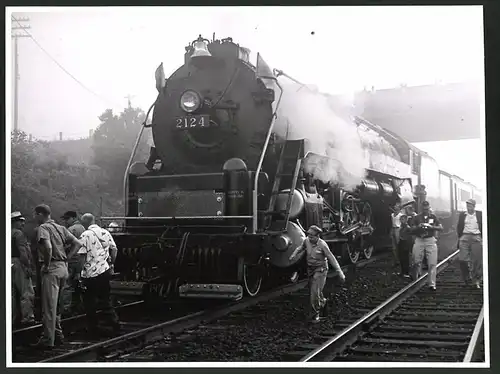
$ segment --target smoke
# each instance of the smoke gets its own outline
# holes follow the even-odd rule
[[[275,125],[275,132],[281,137],[285,138],[288,130],[288,139],[306,139],[306,152],[313,152],[305,158],[304,169],[307,173],[311,173],[315,178],[325,183],[339,183],[347,189],[351,189],[360,184],[361,180],[365,177],[369,162],[361,143],[356,124],[351,120],[354,110],[352,96],[346,96],[336,97],[319,93],[316,87],[299,85],[285,78],[279,78],[279,83],[283,90],[283,94],[277,112],[277,119]],[[279,89],[274,87],[277,94],[279,94]]]

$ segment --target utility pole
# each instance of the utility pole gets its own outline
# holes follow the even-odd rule
[[[135,97],[135,95],[131,95],[129,94],[126,96],[125,97],[128,101],[128,109],[131,109],[132,107],[131,103],[131,99]]]
[[[18,107],[19,81],[20,75],[19,77],[18,50],[18,39],[24,37],[30,37],[26,34],[21,34],[14,31],[15,30],[21,30],[30,29],[30,25],[22,25],[21,22],[28,22],[29,18],[25,17],[21,18],[14,18],[12,15],[12,22],[13,24],[11,28],[12,32],[11,36],[14,40],[14,129],[16,132],[19,128],[18,115]]]

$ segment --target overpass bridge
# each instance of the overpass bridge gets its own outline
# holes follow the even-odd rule
[[[401,136],[412,143],[480,138],[480,113],[481,87],[474,83],[450,83],[408,87],[402,86],[397,88],[374,90],[366,90],[359,92],[355,95],[355,104],[363,109],[362,117]]]

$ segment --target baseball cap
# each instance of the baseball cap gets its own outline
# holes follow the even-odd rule
[[[468,199],[466,202],[466,204],[469,204],[474,206],[476,205],[476,201],[473,199]]]
[[[77,213],[74,211],[68,211],[64,213],[64,214],[60,217],[64,219],[71,218],[77,218]]]
[[[311,225],[307,231],[307,234],[316,235],[322,232],[322,229],[320,228],[316,225]]]
[[[16,221],[21,220],[25,220],[25,219],[21,213],[22,212],[16,211],[11,213],[11,220]]]

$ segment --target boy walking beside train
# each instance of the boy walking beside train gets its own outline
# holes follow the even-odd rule
[[[431,290],[436,290],[436,278],[437,254],[438,250],[437,246],[436,231],[442,231],[443,227],[438,219],[434,214],[430,212],[430,204],[426,201],[422,201],[422,212],[414,217],[412,220],[411,231],[416,236],[412,251],[413,266],[412,267],[412,277],[414,281],[421,276],[422,264],[424,253],[427,260],[428,266],[428,285]]]
[[[308,268],[309,283],[310,289],[310,302],[313,313],[312,322],[317,323],[320,319],[320,313],[326,304],[326,299],[323,295],[323,289],[326,282],[328,271],[328,261],[331,264],[342,283],[345,281],[345,276],[336,259],[331,252],[326,242],[319,237],[322,230],[317,225],[312,225],[307,232],[307,236],[299,247],[294,250],[289,259],[293,260],[296,256],[305,251]]]

